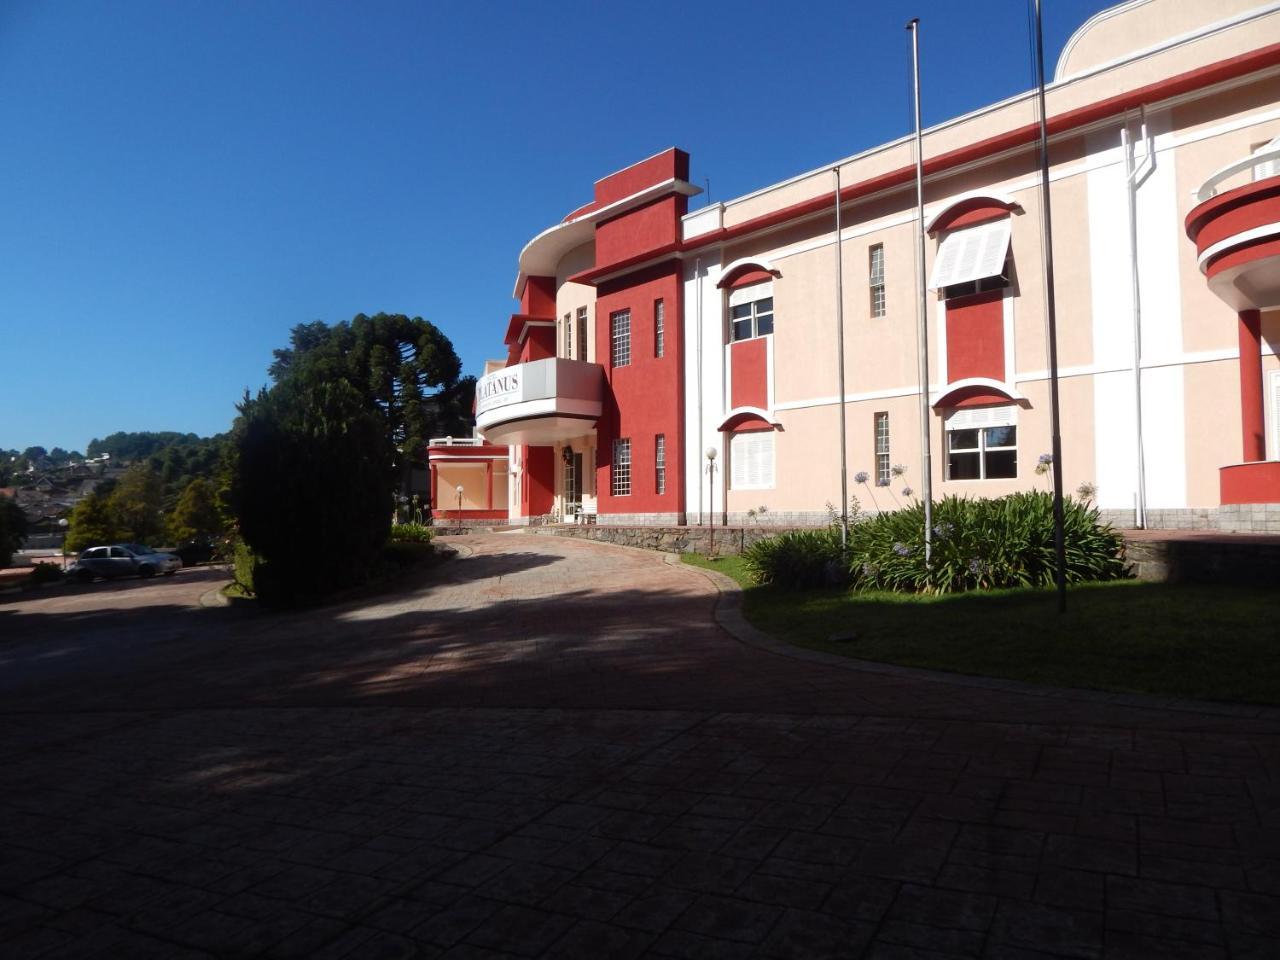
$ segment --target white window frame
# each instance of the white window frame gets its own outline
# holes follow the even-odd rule
[[[884,243],[878,243],[868,247],[868,260],[870,303],[870,317],[875,318],[885,317],[886,313],[886,303],[884,257]]]
[[[659,298],[654,301],[655,349],[655,358],[664,358],[665,348],[665,299]]]
[[[655,436],[655,487],[657,495],[665,495],[666,489],[665,434],[660,433]]]
[[[613,440],[611,466],[611,495],[617,497],[630,495],[632,491],[631,450],[631,438],[616,438]]]
[[[731,433],[729,441],[730,477],[730,488],[734,490],[756,490],[773,489],[775,485],[775,465],[776,459],[775,430],[762,430]]]
[[[886,487],[890,485],[892,476],[891,471],[890,436],[889,427],[889,413],[884,411],[874,413],[873,427],[875,460],[875,482],[876,486]]]
[[[566,358],[572,358],[573,335],[572,316],[572,312],[567,312],[564,316],[564,352],[563,356]]]
[[[585,361],[588,359],[588,309],[585,305],[577,309],[578,335],[578,352],[577,359]]]
[[[949,482],[974,482],[992,480],[1013,480],[1019,478],[1020,468],[1017,454],[1018,448],[1018,425],[1015,405],[992,407],[959,408],[951,411],[947,416],[944,426],[944,468],[945,480]],[[966,447],[954,452],[978,454],[979,476],[971,478],[951,478],[952,433],[961,430],[976,430],[978,434],[978,448]],[[987,477],[987,453],[1014,451],[1015,459],[1013,476],[1005,477]],[[988,428],[1012,427],[1014,431],[1014,443],[1010,445],[988,446],[986,432]]]
[[[618,368],[630,365],[631,361],[631,312],[629,308],[624,308],[610,313],[611,350],[610,352],[611,368]]]
[[[772,335],[775,329],[774,288],[773,281],[765,281],[730,290],[727,304],[728,338],[729,342],[737,342]],[[742,337],[736,336],[734,312],[735,308],[750,306],[746,316],[736,318],[737,322],[750,321],[750,335]],[[769,329],[765,333],[760,332],[761,321],[767,317]],[[764,301],[768,301],[767,308],[763,307]]]

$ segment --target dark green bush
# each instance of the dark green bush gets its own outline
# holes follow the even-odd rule
[[[826,586],[844,579],[844,567],[841,562],[839,528],[833,526],[814,530],[789,531],[756,542],[743,551],[742,558],[748,570],[756,582],[790,588],[805,588]]]
[[[429,543],[433,536],[433,529],[423,524],[410,522],[391,525],[390,538],[392,543]]]
[[[60,582],[63,578],[63,572],[58,565],[50,563],[37,563],[26,582],[32,585]]]
[[[0,567],[7,567],[12,561],[12,557],[21,547],[25,541],[28,525],[25,514],[15,501],[0,495]]]
[[[932,564],[925,565],[923,508],[921,504],[864,519],[853,528],[849,561],[851,577],[856,588],[941,593],[974,589],[1049,585],[1054,582],[1055,562],[1052,495],[1035,490],[992,499],[946,498],[934,504]],[[1064,525],[1068,582],[1101,581],[1126,577],[1121,537],[1100,520],[1096,508],[1069,499],[1064,502]]]
[[[242,541],[236,541],[233,550],[233,560],[234,582],[247,594],[254,595],[254,575],[258,560],[251,549]]]
[[[343,379],[316,378],[291,378],[243,402],[233,432],[230,501],[242,537],[257,559],[252,576],[254,591],[260,600],[281,606],[320,599],[341,589],[364,582],[374,574],[390,532],[393,480],[391,454],[378,408]]]

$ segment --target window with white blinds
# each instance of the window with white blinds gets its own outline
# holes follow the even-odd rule
[[[774,443],[775,433],[771,431],[756,431],[732,434],[730,442],[731,488],[736,490],[769,489],[774,487]]]
[[[1016,407],[1008,405],[995,407],[964,408],[951,411],[945,422],[945,436],[947,458],[945,480],[960,480],[1008,479],[1017,477],[1017,442]]]
[[[999,220],[954,231],[946,235],[939,246],[928,289],[936,290],[1002,275],[1008,254],[1011,235],[1011,218],[1004,217]]]
[[[1268,393],[1269,403],[1271,446],[1269,454],[1270,459],[1280,459],[1280,370],[1269,372]]]

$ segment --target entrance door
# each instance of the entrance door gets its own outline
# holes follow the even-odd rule
[[[583,455],[575,451],[565,462],[564,483],[564,518],[574,517],[580,512],[582,503]]]

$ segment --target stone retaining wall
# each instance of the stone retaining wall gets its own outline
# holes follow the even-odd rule
[[[570,537],[606,542],[664,552],[694,552],[712,555],[735,555],[758,540],[777,535],[787,528],[777,526],[759,527],[714,527],[680,526],[661,527],[649,525],[633,526],[593,525],[556,525],[526,528],[526,532],[534,534]]]
[[[1160,582],[1172,582],[1273,585],[1280,582],[1280,537],[1224,535],[1160,539],[1148,537],[1126,540],[1126,557],[1138,579]]]

